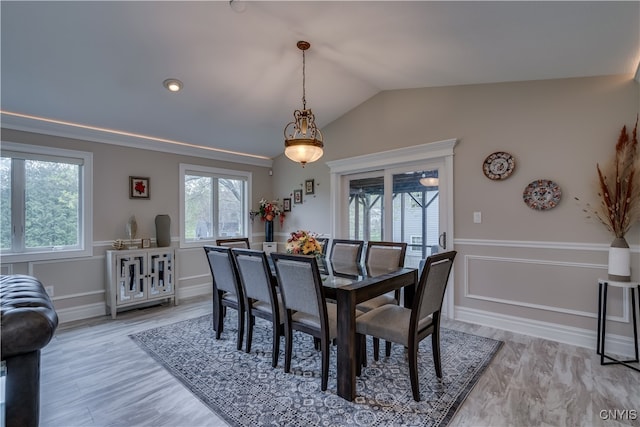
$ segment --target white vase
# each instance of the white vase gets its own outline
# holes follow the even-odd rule
[[[608,268],[608,276],[609,280],[623,282],[629,282],[631,278],[630,263],[631,255],[629,246],[624,238],[615,238],[612,243],[609,249]]]

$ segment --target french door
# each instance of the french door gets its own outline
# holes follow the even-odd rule
[[[357,238],[363,240],[395,240],[407,242],[408,248],[405,267],[417,267],[420,260],[434,253],[453,249],[453,156],[457,138],[326,162],[331,175],[331,229],[333,238]],[[454,273],[452,272],[443,304],[443,314],[448,317],[454,317]]]
[[[408,267],[417,267],[421,259],[447,248],[446,227],[443,220],[447,218],[446,205],[441,203],[441,180],[443,163],[433,161],[415,165],[398,167],[357,174],[343,175],[344,188],[348,189],[347,229],[349,238],[368,241],[387,240],[407,243],[407,253],[404,264]]]

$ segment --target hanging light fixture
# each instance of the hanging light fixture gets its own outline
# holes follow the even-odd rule
[[[427,177],[425,173],[423,173],[422,176],[419,181],[421,185],[425,186],[426,187],[437,187],[439,184],[439,179],[436,177]]]
[[[323,139],[321,131],[316,127],[315,118],[311,110],[306,108],[305,83],[305,51],[310,48],[310,43],[305,41],[297,41],[297,47],[302,51],[303,65],[303,94],[302,98],[303,106],[302,110],[295,110],[293,114],[295,120],[287,124],[284,129],[285,145],[285,155],[290,159],[301,164],[303,168],[306,163],[314,162],[323,156]]]

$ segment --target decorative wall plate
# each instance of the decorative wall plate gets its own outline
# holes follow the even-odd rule
[[[483,167],[483,172],[489,179],[496,180],[500,180],[508,178],[513,172],[515,168],[515,160],[511,154],[504,152],[496,152],[491,154],[484,160]]]
[[[554,208],[559,202],[561,198],[561,189],[557,184],[549,180],[542,179],[531,182],[526,188],[523,193],[523,197],[525,204],[531,208],[537,210],[548,210]]]

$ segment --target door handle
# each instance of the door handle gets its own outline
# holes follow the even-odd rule
[[[444,232],[440,234],[439,239],[439,245],[441,248],[446,250],[446,232]]]

